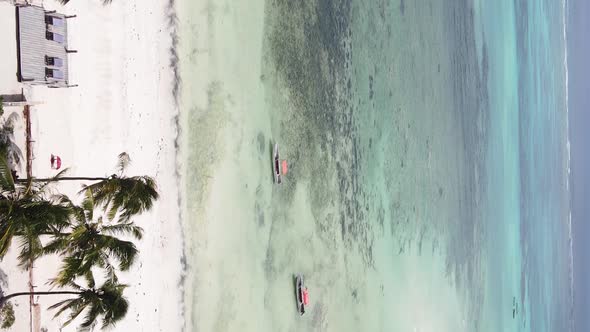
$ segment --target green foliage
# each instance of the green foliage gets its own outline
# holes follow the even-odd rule
[[[70,318],[65,322],[63,327],[69,324],[84,312],[85,318],[81,325],[84,329],[94,326],[97,320],[101,317],[103,329],[112,326],[117,322],[124,318],[128,310],[129,304],[123,293],[127,285],[120,284],[115,281],[108,280],[99,287],[96,287],[92,273],[88,273],[85,278],[89,287],[83,287],[73,282],[68,284],[70,290],[24,292],[8,294],[0,298],[0,328],[9,328],[14,322],[14,311],[11,304],[7,301],[14,297],[21,296],[40,295],[44,296],[51,295],[60,295],[77,296],[58,302],[48,308],[51,309],[58,309],[54,317],[59,316],[68,310]]]
[[[70,208],[55,202],[37,198],[38,197],[26,197],[13,200],[11,199],[0,200],[0,258],[5,256],[12,242],[15,237],[19,242],[20,252],[18,257],[20,266],[24,268],[29,268],[32,260],[38,258],[42,252],[42,245],[40,237],[47,234],[52,234],[60,231],[69,225]]]
[[[35,192],[27,192],[25,193],[17,193],[8,196],[4,199],[0,200],[0,258],[5,256],[14,238],[19,240],[20,253],[19,254],[19,265],[24,268],[29,268],[32,261],[41,255],[43,248],[40,237],[43,235],[58,233],[70,225],[70,218],[72,211],[69,201],[65,201],[62,197],[55,197],[47,200]]]
[[[129,269],[137,257],[138,251],[132,242],[118,239],[115,235],[122,235],[131,236],[136,239],[141,239],[144,230],[130,222],[109,224],[104,224],[101,216],[94,220],[95,201],[89,189],[81,207],[74,207],[75,222],[70,226],[71,231],[56,235],[44,248],[45,254],[58,253],[64,256],[64,262],[57,276],[52,283],[61,286],[67,285],[77,277],[86,275],[95,267],[102,268],[105,272],[105,277],[113,281],[117,280],[115,272],[115,263],[119,270],[125,271]]]
[[[71,287],[77,290],[78,297],[57,303],[51,308],[58,309],[56,316],[69,310],[70,316],[67,325],[85,311],[84,327],[94,326],[96,319],[102,319],[102,328],[111,326],[124,317],[128,309],[128,302],[123,296],[123,291],[127,286],[119,284],[116,272],[128,270],[136,259],[138,252],[134,242],[118,239],[123,236],[138,240],[142,238],[143,230],[131,221],[132,217],[152,208],[154,202],[159,196],[154,179],[147,176],[126,177],[122,174],[131,161],[126,153],[119,155],[118,174],[84,187],[80,193],[84,198],[80,206],[74,205],[67,196],[48,190],[52,181],[15,181],[8,159],[11,155],[9,149],[2,149],[4,133],[12,133],[11,123],[6,121],[0,126],[0,260],[7,253],[13,242],[17,241],[20,251],[18,258],[21,267],[28,268],[35,259],[46,254],[59,254],[64,261],[53,283],[61,287]],[[14,322],[14,314],[9,311],[13,308],[6,303],[0,311],[0,326]],[[96,289],[92,271],[98,269],[104,272],[106,282]],[[89,288],[83,288],[74,282],[82,278],[86,280]],[[47,292],[41,295],[55,294],[60,292]],[[16,293],[12,296],[19,296],[27,293]],[[3,132],[3,128],[11,129]]]
[[[15,321],[14,310],[12,305],[10,302],[6,302],[0,309],[0,328],[3,329],[9,329],[13,325]]]
[[[91,273],[87,277],[90,288],[84,288],[72,282],[70,286],[80,291],[78,297],[59,302],[51,306],[50,309],[58,309],[54,317],[56,317],[67,311],[71,312],[69,318],[63,326],[69,325],[74,320],[83,312],[87,312],[81,326],[85,328],[93,326],[99,317],[102,317],[102,329],[115,325],[115,323],[124,318],[128,310],[129,303],[123,295],[123,292],[127,285],[120,284],[114,281],[108,280],[99,288],[94,289],[94,279]]]
[[[8,196],[15,193],[16,189],[14,181],[11,170],[6,160],[3,155],[0,155],[0,189],[4,197]]]
[[[102,208],[106,212],[109,219],[112,220],[118,215],[120,222],[127,222],[134,216],[142,213],[151,209],[154,201],[159,198],[157,187],[154,179],[148,176],[139,176],[129,177],[123,176],[125,170],[131,161],[127,153],[120,153],[117,168],[119,173],[114,175],[109,178],[84,187],[80,193],[85,193],[89,190],[93,196],[96,207]]]

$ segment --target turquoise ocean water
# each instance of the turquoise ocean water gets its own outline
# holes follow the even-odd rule
[[[182,124],[186,210],[184,214],[188,272],[185,285],[187,331],[567,331],[570,327],[571,298],[567,130],[564,5],[562,1],[406,0],[381,0],[221,1],[181,3],[179,23]],[[299,318],[294,305],[293,273],[305,273],[312,301],[307,314]],[[282,186],[272,184],[271,146],[277,141],[290,168]]]

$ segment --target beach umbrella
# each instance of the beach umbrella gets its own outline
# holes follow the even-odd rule
[[[51,161],[51,167],[55,169],[60,169],[61,167],[61,158],[58,156],[54,156],[56,155],[51,154],[50,163]]]

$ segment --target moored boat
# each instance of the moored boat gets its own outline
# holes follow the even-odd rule
[[[309,303],[309,296],[307,287],[305,287],[304,283],[304,279],[302,275],[298,273],[295,277],[295,289],[296,293],[297,309],[301,316],[305,313],[305,308]]]
[[[279,148],[278,143],[275,143],[274,149],[273,152],[273,171],[275,183],[280,184],[281,184],[282,181],[281,176],[281,166],[279,152]]]

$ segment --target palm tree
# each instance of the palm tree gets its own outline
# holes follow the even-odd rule
[[[107,5],[111,3],[112,3],[113,0],[101,0],[103,4],[103,5]],[[57,0],[63,5],[64,5],[68,4],[70,0]]]
[[[93,267],[100,267],[106,271],[106,278],[116,283],[115,267],[113,261],[118,262],[118,269],[124,271],[129,269],[138,255],[138,251],[133,242],[118,239],[115,235],[129,235],[136,239],[141,239],[143,230],[129,221],[124,223],[104,224],[101,215],[94,221],[95,200],[89,188],[81,207],[75,207],[75,222],[72,226],[71,232],[55,234],[53,240],[48,243],[43,250],[43,254],[59,253],[64,256],[64,263],[53,283],[60,286],[64,286],[79,276],[83,276],[89,273]]]
[[[16,237],[20,239],[20,252],[18,258],[21,266],[27,268],[29,267],[31,260],[35,259],[41,255],[42,250],[41,235],[49,235],[59,232],[68,226],[71,211],[69,207],[60,202],[50,201],[42,199],[38,199],[34,197],[22,197],[15,199],[0,200],[0,258],[4,257],[8,251],[13,239]]]
[[[133,177],[112,177],[85,187],[91,191],[98,207],[101,207],[108,211],[108,217],[111,221],[120,212],[119,220],[124,222],[129,221],[131,217],[142,213],[151,209],[154,201],[159,198],[154,179],[147,176],[137,176]]]
[[[119,160],[117,165],[118,173],[114,174],[109,177],[63,177],[64,170],[54,178],[48,178],[32,179],[31,181],[35,182],[46,183],[60,181],[99,181],[90,185],[84,185],[80,193],[84,193],[88,189],[92,192],[97,207],[101,207],[108,211],[108,217],[112,221],[119,212],[119,220],[126,223],[133,216],[149,210],[153,207],[153,202],[159,198],[157,187],[155,180],[148,176],[136,176],[130,177],[124,176],[124,171],[130,163],[130,159],[128,154],[124,152],[118,156]],[[24,183],[29,180],[23,179],[16,182]]]
[[[22,152],[18,146],[14,142],[14,126],[15,122],[19,119],[18,113],[12,113],[0,123],[0,156],[5,156],[10,163],[19,164],[22,157]],[[0,96],[0,116],[4,115],[4,111],[2,107],[2,99]]]
[[[5,159],[0,156],[0,259],[5,256],[14,238],[20,239],[19,266],[28,268],[33,260],[41,255],[42,249],[41,236],[59,233],[70,224],[70,218],[72,214],[71,203],[68,198],[62,195],[53,195],[48,199],[44,197],[44,186],[30,186],[26,188],[17,187]]]
[[[129,303],[123,295],[123,291],[128,286],[108,280],[100,287],[95,288],[94,278],[90,274],[87,279],[89,288],[84,288],[79,285],[72,282],[68,284],[74,290],[60,291],[32,292],[23,292],[15,293],[0,297],[0,308],[10,299],[19,296],[44,295],[75,295],[76,297],[58,302],[50,307],[50,309],[58,309],[55,315],[56,318],[67,310],[71,311],[68,319],[63,326],[68,325],[79,316],[82,312],[86,311],[86,315],[81,325],[85,328],[92,326],[100,316],[102,319],[102,328],[116,325],[114,324],[124,318],[128,310]]]

